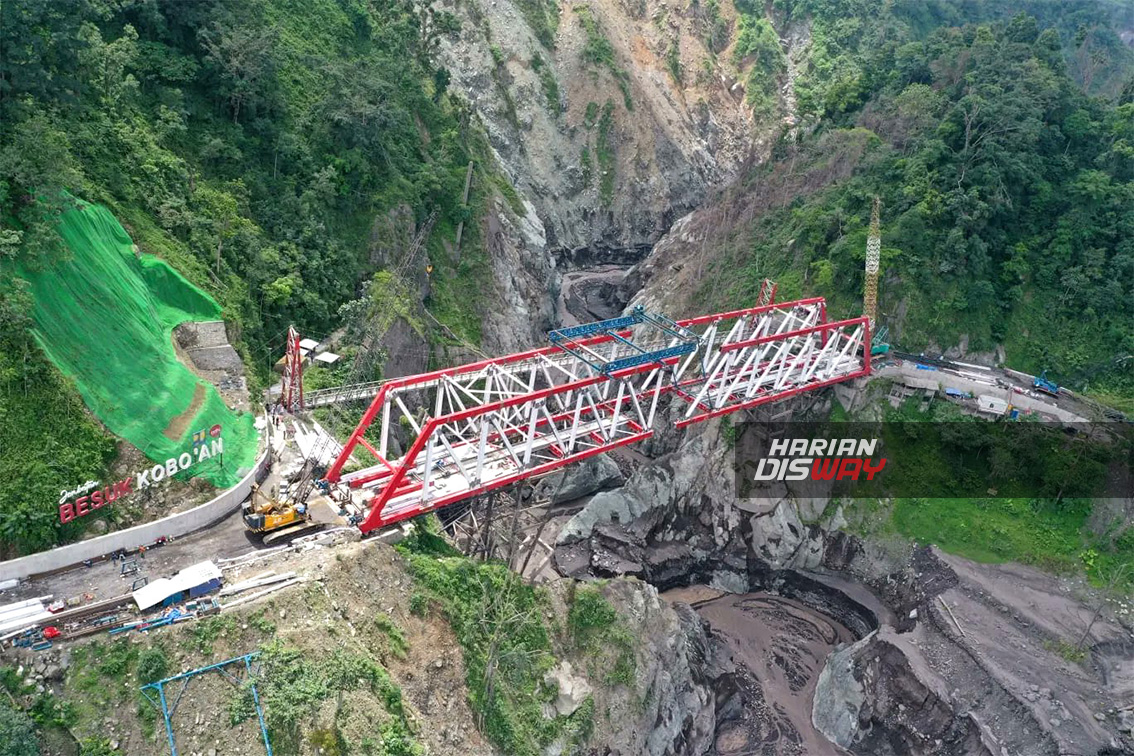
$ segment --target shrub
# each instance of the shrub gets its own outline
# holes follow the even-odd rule
[[[400,658],[405,659],[409,648],[409,645],[402,630],[389,616],[384,613],[379,613],[375,619],[375,623],[380,632],[384,634],[388,640],[391,651]]]
[[[143,648],[138,657],[137,677],[140,683],[146,684],[158,681],[168,676],[169,670],[169,660],[161,647]]]
[[[7,703],[0,701],[0,756],[39,756],[39,752],[34,724],[30,718],[22,712],[10,707]]]

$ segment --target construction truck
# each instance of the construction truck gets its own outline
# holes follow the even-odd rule
[[[268,545],[322,527],[322,525],[312,521],[305,501],[297,498],[280,498],[267,494],[254,484],[251,491],[251,497],[242,505],[243,519],[248,530],[262,537],[263,544]]]

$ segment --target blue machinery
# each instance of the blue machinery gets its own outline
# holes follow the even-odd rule
[[[255,707],[266,750],[267,756],[273,756],[272,750],[257,689],[253,680],[252,660],[259,656],[257,651],[248,654],[189,671],[145,685],[141,689],[141,693],[162,712],[172,756],[178,756],[173,730],[172,717],[191,679],[196,676],[212,671],[218,671],[235,686],[239,687],[243,681],[224,668],[242,663],[245,671],[245,679],[249,681]],[[182,686],[170,706],[165,691],[166,686],[181,680]]]
[[[618,371],[692,353],[698,346],[698,336],[665,316],[649,313],[639,304],[630,315],[551,331],[547,334],[551,343],[570,353],[602,374],[608,376]],[[639,354],[607,361],[592,351],[576,342],[580,339],[598,335],[606,335],[637,350]],[[659,349],[646,349],[624,337],[619,332],[641,324],[649,325],[678,340],[678,344]]]

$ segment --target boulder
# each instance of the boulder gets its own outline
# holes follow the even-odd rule
[[[551,706],[554,710],[554,714],[560,716],[568,716],[574,713],[592,693],[593,689],[585,679],[574,674],[570,661],[563,660],[560,664],[547,672],[544,678],[546,684],[555,686],[559,692]]]
[[[543,485],[553,504],[557,504],[574,500],[605,490],[619,487],[626,481],[617,465],[607,455],[603,454],[590,458],[582,463],[568,467],[565,471],[548,477]]]

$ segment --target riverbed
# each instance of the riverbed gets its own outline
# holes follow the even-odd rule
[[[667,599],[687,602],[711,625],[713,632],[725,642],[738,669],[736,691],[723,706],[717,723],[716,749],[720,756],[837,756],[847,753],[828,741],[812,724],[812,702],[817,681],[828,654],[840,644],[854,642],[854,636],[845,626],[799,602],[770,593],[727,594],[701,585],[667,592]]]

